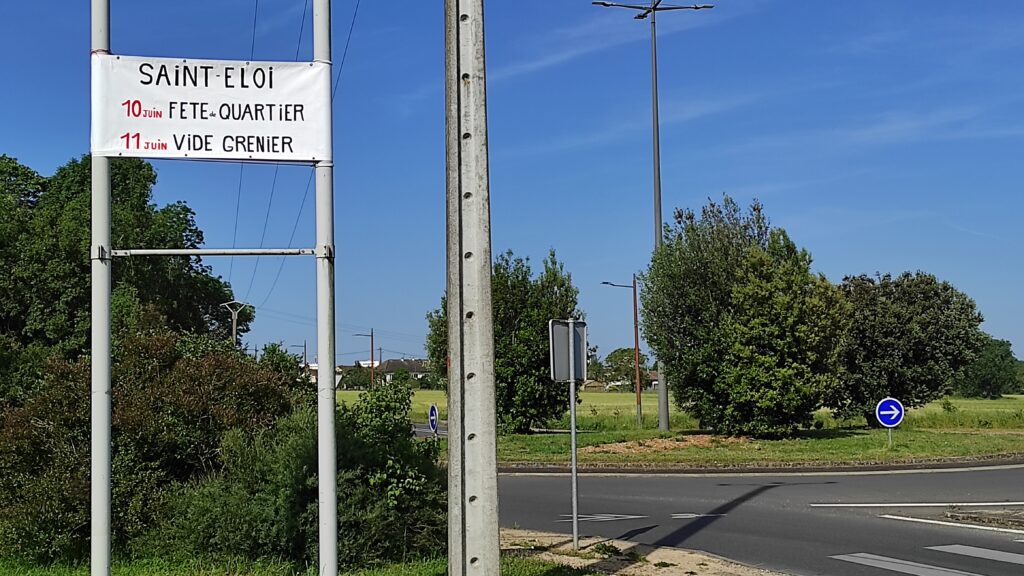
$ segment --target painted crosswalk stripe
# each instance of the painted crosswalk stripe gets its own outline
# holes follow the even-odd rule
[[[966,556],[1022,565],[1024,565],[1024,554],[1020,554],[963,545],[950,545],[946,546],[940,546],[928,547],[928,549]]]
[[[878,518],[904,521],[951,527],[1014,534],[1024,534],[1024,530],[997,527],[953,522],[920,518],[883,514]]]
[[[946,568],[917,563],[865,553],[857,553],[845,555],[831,556],[834,559],[869,566],[913,576],[982,576],[974,573],[964,572]]]

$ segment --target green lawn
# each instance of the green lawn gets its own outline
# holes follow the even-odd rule
[[[578,428],[582,430],[611,430],[636,429],[635,394],[627,392],[581,392],[581,402],[577,407]],[[445,392],[438,390],[417,390],[414,394],[411,416],[415,422],[426,422],[430,404],[437,404],[441,421],[447,420],[447,398]],[[644,415],[644,427],[652,429],[657,428],[657,394],[653,392],[646,392],[641,395]],[[690,416],[671,406],[670,411],[673,428],[677,429],[694,427],[696,423]],[[337,394],[338,402],[355,402],[358,398],[360,391],[340,390]],[[569,417],[567,409],[565,414],[561,419],[550,423],[553,428],[567,429]]]
[[[585,465],[618,464],[637,466],[649,465],[714,467],[819,465],[859,463],[900,463],[958,457],[973,457],[1004,454],[1024,454],[1024,432],[986,433],[903,429],[894,432],[894,447],[889,449],[885,430],[812,430],[792,439],[770,441],[688,434],[660,434],[655,431],[631,431],[582,433],[578,435],[578,461]],[[504,464],[568,464],[570,439],[567,434],[500,436],[498,444],[498,458]]]
[[[157,561],[139,561],[127,564],[115,563],[112,567],[111,576],[316,576],[316,567],[299,572],[282,563],[229,563],[218,564],[195,561],[179,564]],[[507,556],[502,561],[502,573],[506,576],[589,576],[595,572],[574,569],[546,562]],[[348,576],[447,576],[447,560],[409,563],[382,568],[342,573]],[[0,576],[88,576],[90,567],[86,564],[75,567],[31,567],[0,560]]]
[[[1016,454],[1024,454],[1024,395],[1009,396],[996,400],[950,398],[909,410],[904,424],[894,434],[895,446],[889,449],[885,430],[866,430],[863,421],[837,422],[824,410],[815,416],[825,424],[824,430],[808,431],[793,439],[770,441],[716,438],[696,434],[697,424],[690,416],[671,407],[673,434],[663,435],[657,431],[657,395],[652,392],[643,394],[645,420],[643,429],[637,429],[635,418],[635,394],[620,392],[584,392],[577,410],[580,448],[579,461],[587,466],[604,464],[686,466],[784,466],[800,464],[863,463],[902,463],[925,460]],[[568,464],[569,434],[555,432],[542,434],[501,436],[498,443],[498,458],[504,464]],[[443,391],[419,390],[414,394],[412,419],[423,422],[431,403],[438,404],[442,421],[447,418],[446,397]],[[568,414],[548,425],[556,431],[568,429]],[[356,401],[359,392],[339,391],[339,401]],[[605,446],[623,442],[638,442],[622,446]]]

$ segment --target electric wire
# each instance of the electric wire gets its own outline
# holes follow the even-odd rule
[[[281,163],[276,163],[269,197],[259,247],[263,249],[269,221],[270,214],[275,193]],[[301,48],[305,22],[308,9],[309,0],[305,0],[303,7],[303,12],[300,21],[300,28],[296,45],[294,60],[298,61]],[[257,254],[250,281],[244,300],[247,301],[252,289],[259,267],[261,256]]]
[[[240,196],[243,180],[245,163],[239,163],[240,167],[238,188],[236,194],[236,207],[234,219],[233,232],[232,248],[236,247],[237,238],[238,220],[240,205]],[[250,61],[254,58],[255,41],[259,7],[259,0],[255,0],[254,7],[250,53]],[[229,263],[229,285],[233,276],[233,268],[234,256],[231,256]]]
[[[361,0],[357,0],[353,12],[343,54],[336,73],[336,76],[332,90],[332,106],[340,81],[347,57],[348,50],[352,39]],[[303,209],[305,205],[312,180],[315,173],[315,168],[312,168],[307,183],[293,227],[292,232],[287,247],[291,247],[297,229],[300,221]],[[275,289],[287,259],[281,258],[278,270],[266,296],[257,308],[261,308],[271,297]]]

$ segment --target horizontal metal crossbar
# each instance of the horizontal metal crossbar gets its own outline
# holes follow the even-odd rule
[[[272,256],[315,255],[315,249],[305,248],[271,249],[265,249],[133,249],[111,250],[112,255],[117,257],[148,256],[249,256],[255,255]]]

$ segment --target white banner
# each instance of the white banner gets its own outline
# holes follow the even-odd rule
[[[193,60],[92,54],[92,118],[91,149],[93,154],[107,156],[284,161],[332,161],[330,98],[330,68],[328,64],[305,62],[257,62]]]

